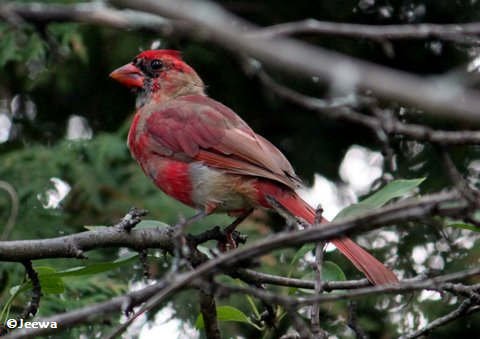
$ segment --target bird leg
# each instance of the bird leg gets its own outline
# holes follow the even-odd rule
[[[225,252],[231,249],[235,249],[237,246],[237,244],[234,238],[234,234],[236,227],[244,221],[253,211],[253,209],[251,209],[246,212],[238,217],[229,225],[224,229],[225,239],[226,237],[225,242],[219,242],[218,246],[221,252]]]

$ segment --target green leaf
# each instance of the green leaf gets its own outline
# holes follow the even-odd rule
[[[234,307],[230,306],[220,306],[216,308],[217,312],[217,320],[224,322],[240,322],[248,324],[260,330],[260,328],[255,324],[240,310]],[[196,320],[195,326],[199,329],[204,329],[204,324],[203,315],[200,313]]]
[[[0,42],[0,67],[3,67],[8,61],[15,60],[20,60],[20,50],[17,44],[17,36],[13,30],[9,32],[5,32],[1,35]]]
[[[112,270],[129,263],[133,262],[139,255],[135,253],[126,255],[114,261],[108,262],[94,263],[89,265],[83,266],[74,267],[69,269],[57,272],[56,275],[63,277],[78,276],[82,276],[102,273],[108,271]]]
[[[345,281],[346,277],[343,271],[338,265],[333,262],[329,261],[325,261],[322,266],[322,279],[326,281]]]
[[[167,224],[156,220],[150,220],[146,219],[148,220],[143,220],[138,223],[134,228],[136,229],[151,228],[163,228],[171,226]],[[85,228],[92,231],[96,230],[100,230],[111,227],[112,226],[98,225],[84,225],[84,229]]]
[[[9,289],[9,293],[10,295],[8,299],[5,303],[0,313],[0,323],[3,324],[5,323],[9,316],[11,306],[13,302],[16,297],[21,291],[21,285],[16,285]]]
[[[396,180],[391,182],[367,198],[360,202],[349,206],[340,211],[333,220],[339,220],[348,217],[357,216],[367,212],[372,209],[380,207],[392,199],[403,196],[408,192],[422,183],[426,178],[418,178],[420,179],[402,180]],[[293,270],[293,265],[308,252],[315,248],[315,244],[305,244],[296,252],[290,264],[291,268],[289,275],[290,277]]]
[[[65,288],[64,283],[61,277],[56,275],[56,270],[50,267],[41,266],[39,267],[35,267],[35,271],[37,272],[40,283],[41,289],[42,289],[42,293],[47,294],[59,294],[63,293]]]
[[[167,224],[156,220],[150,220],[146,219],[148,220],[143,220],[138,224],[135,227],[135,229],[148,228],[165,228],[171,226]]]
[[[38,276],[41,288],[43,294],[59,294],[63,293],[65,288],[64,283],[61,277],[57,275],[56,276],[57,272],[54,268],[46,266],[35,266],[34,269]],[[20,291],[25,291],[33,288],[33,285],[31,281],[28,281],[26,284],[22,285]]]
[[[88,230],[91,231],[100,230],[104,229],[109,228],[109,226],[101,225],[84,225],[83,227]]]
[[[324,261],[322,267],[322,281],[345,281],[346,277],[342,269],[336,264],[330,261]],[[302,280],[316,280],[316,272],[312,271],[302,276]],[[311,294],[316,293],[314,289],[299,288],[298,290],[302,291],[302,292]],[[288,294],[294,294],[295,292],[293,289],[292,292]]]
[[[304,257],[306,253],[313,250],[315,247],[315,245],[313,244],[304,244],[295,254],[290,264],[292,266],[298,262],[298,260],[299,260]]]
[[[465,229],[477,232],[480,232],[480,227],[475,226],[475,225],[458,221],[454,221],[456,222],[451,222],[446,224],[447,227],[454,227],[458,228]]]
[[[372,209],[377,208],[382,206],[392,199],[400,197],[404,195],[414,188],[420,185],[426,178],[418,178],[420,179],[402,180],[396,180],[389,183],[381,189],[359,203],[348,206],[340,212],[337,215],[333,220],[339,220],[348,217],[358,216]]]

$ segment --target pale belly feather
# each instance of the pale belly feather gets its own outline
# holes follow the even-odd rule
[[[198,208],[215,207],[215,212],[225,212],[235,210],[247,210],[253,207],[253,201],[255,193],[251,182],[256,179],[246,179],[237,175],[227,174],[220,170],[214,169],[199,162],[197,163],[192,163],[189,170],[192,186],[192,201]]]

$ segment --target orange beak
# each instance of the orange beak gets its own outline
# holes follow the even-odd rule
[[[140,69],[131,63],[129,63],[117,69],[110,73],[110,77],[115,80],[128,87],[143,87],[144,79],[144,75]]]

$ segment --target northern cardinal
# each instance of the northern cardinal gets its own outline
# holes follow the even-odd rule
[[[149,50],[141,53],[131,62],[111,72],[110,77],[137,92],[136,113],[128,135],[128,146],[132,155],[145,172],[162,191],[185,204],[201,211],[203,216],[216,212],[226,212],[239,218],[229,228],[229,232],[256,208],[273,209],[266,197],[272,197],[292,214],[314,224],[315,210],[294,192],[302,184],[284,155],[270,142],[256,133],[232,110],[207,96],[204,84],[193,68],[183,61],[179,52],[174,50]],[[379,261],[346,236],[331,241],[373,284],[391,284],[399,282],[397,277]]]

